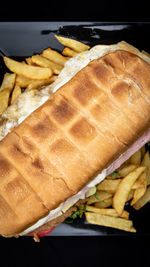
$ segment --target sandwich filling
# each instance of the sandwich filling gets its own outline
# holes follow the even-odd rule
[[[115,45],[110,46],[98,45],[94,47],[88,51],[78,54],[66,62],[64,69],[61,72],[57,80],[51,85],[39,91],[35,90],[23,93],[16,101],[16,102],[7,109],[2,115],[0,130],[0,140],[2,140],[13,128],[17,126],[27,117],[49,99],[52,93],[56,91],[67,82],[78,72],[83,68],[91,61],[98,58],[103,56],[109,52],[121,49],[129,51],[136,54],[141,57],[150,64],[150,59],[145,55],[141,53],[136,49],[129,45],[124,42],[122,42]],[[138,150],[145,144],[150,140],[150,130],[149,130],[141,137],[124,153],[106,169],[105,169],[99,174],[87,185],[80,191],[75,195],[69,198],[63,203],[59,204],[61,205],[55,209],[50,211],[48,215],[38,221],[33,225],[21,233],[19,235],[23,235],[33,231],[47,222],[52,220],[57,217],[60,216],[81,199],[83,199],[89,196],[94,194],[96,190],[96,185],[101,182],[104,178],[122,165],[132,154]]]

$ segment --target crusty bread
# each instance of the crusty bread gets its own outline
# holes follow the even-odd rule
[[[136,55],[126,51],[119,50],[110,53],[97,60],[94,60],[79,72],[67,83],[63,86],[43,105],[29,116],[17,127],[0,142],[0,233],[5,236],[12,236],[20,232],[36,222],[40,218],[47,215],[49,211],[56,208],[61,203],[84,187],[93,177],[96,173],[100,172],[116,159],[122,153],[140,136],[146,131],[150,124],[150,65]]]

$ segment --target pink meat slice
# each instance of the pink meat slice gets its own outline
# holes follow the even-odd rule
[[[143,136],[142,136],[129,147],[128,150],[124,153],[115,161],[107,168],[106,175],[109,175],[110,174],[120,167],[126,160],[130,158],[130,156],[131,156],[142,147],[148,142],[150,141],[150,129],[148,129]]]

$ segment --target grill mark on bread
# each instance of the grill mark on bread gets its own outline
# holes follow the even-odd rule
[[[69,131],[69,132],[73,138],[78,139],[79,143],[80,141],[81,139],[82,144],[87,144],[95,138],[97,134],[94,126],[91,124],[89,122],[86,118],[82,118],[74,124]]]
[[[4,158],[0,153],[0,178],[1,176],[0,180],[0,184],[3,177],[6,177],[10,174],[11,170],[11,166],[6,158]]]
[[[54,106],[51,112],[51,113],[53,117],[58,123],[63,124],[67,123],[68,121],[72,119],[75,114],[75,113],[74,109],[70,106],[69,102],[68,102],[63,99],[62,99],[59,104],[55,105]]]
[[[21,204],[19,203],[23,201],[31,194],[31,191],[33,194],[33,191],[29,185],[27,184],[26,180],[21,177],[23,176],[17,176],[17,177],[10,181],[4,186],[4,190],[9,197],[9,201],[15,205]]]
[[[67,152],[68,157],[69,155],[69,154],[74,152],[75,151],[75,147],[68,142],[67,140],[63,139],[59,139],[51,145],[50,148],[53,153],[58,153],[59,156],[63,156],[65,152],[66,154]]]
[[[39,122],[32,127],[31,130],[31,131],[33,135],[38,137],[40,139],[47,138],[47,136],[53,134],[57,132],[57,129],[54,124],[47,115],[46,115],[44,119],[40,122]]]
[[[94,61],[89,64],[90,65],[91,63],[92,67],[93,71],[95,75],[95,76],[97,79],[98,80],[103,84],[105,85],[106,84],[108,79],[109,79],[110,75],[110,71],[106,67],[105,65],[101,63],[97,65],[98,64],[92,64],[94,62],[96,61]]]
[[[12,219],[16,221],[16,218],[17,214],[15,214],[15,213],[7,202],[1,194],[0,195],[0,219],[2,222],[4,218],[6,224],[7,222],[7,220],[11,220]]]
[[[77,84],[74,89],[73,92],[74,99],[75,97],[79,103],[84,106],[88,105],[90,101],[100,93],[99,89],[98,88],[94,83],[90,81],[88,74],[85,74],[85,78],[83,83],[77,83]]]

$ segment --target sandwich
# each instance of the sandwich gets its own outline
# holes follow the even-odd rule
[[[86,201],[86,197],[93,193],[94,187],[123,164],[128,158],[150,140],[150,59],[134,47],[124,42],[109,46],[96,46],[89,50],[75,56],[66,63],[57,80],[51,85],[44,88],[36,98],[36,106],[31,96],[31,110],[23,108],[15,120],[13,116],[21,107],[21,100],[3,113],[0,130],[0,234],[7,237],[37,233],[51,229],[65,220],[74,211],[76,206]],[[13,108],[13,114],[10,121],[7,117],[11,112]],[[31,93],[29,92],[25,96],[27,100]]]

